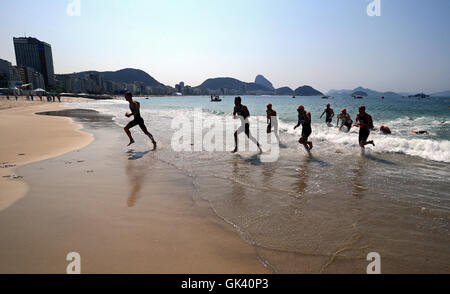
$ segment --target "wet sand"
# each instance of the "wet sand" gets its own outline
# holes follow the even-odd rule
[[[34,113],[40,111],[58,110],[63,108],[61,104],[51,103],[30,102],[21,100],[17,101],[4,101],[7,99],[0,101],[0,105],[5,108],[0,111],[0,136],[2,139],[2,144],[0,144],[0,190],[2,191],[0,199],[0,211],[4,210],[20,198],[27,192],[28,188],[25,182],[21,181],[21,176],[15,173],[15,168],[28,163],[33,162],[60,155],[86,146],[93,138],[90,134],[80,131],[81,126],[74,124],[70,118],[59,118],[34,115]]]
[[[213,213],[207,203],[195,197],[195,188],[190,177],[172,166],[155,159],[149,143],[144,136],[136,136],[137,144],[131,149],[126,147],[127,139],[122,130],[112,123],[111,118],[83,111],[66,111],[65,115],[76,116],[76,122],[84,124],[84,133],[68,118],[31,115],[36,111],[50,111],[49,107],[35,108],[16,108],[0,115],[1,131],[8,129],[10,133],[6,134],[15,143],[14,147],[1,146],[2,161],[18,165],[37,160],[43,160],[22,166],[15,170],[23,182],[7,180],[8,184],[20,185],[25,196],[5,204],[0,214],[0,273],[65,273],[67,264],[66,255],[74,251],[81,254],[81,273],[269,273],[270,269],[264,266],[255,248],[244,242],[232,227],[221,220]],[[53,126],[56,133],[47,140],[37,140],[44,135],[36,136],[35,125],[43,132]],[[37,144],[42,144],[42,150],[49,151],[49,146],[59,147],[52,152],[39,153]],[[86,147],[81,149],[73,147],[85,145],[92,139],[85,132],[92,133],[96,139]],[[13,194],[13,190],[4,190],[2,185],[1,199]],[[59,128],[66,123],[72,126],[72,131]],[[78,143],[67,147],[70,140]],[[18,121],[24,124],[18,128]],[[69,149],[79,149],[68,153]]]

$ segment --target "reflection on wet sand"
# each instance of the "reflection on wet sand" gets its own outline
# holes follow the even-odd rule
[[[141,157],[149,152],[142,152],[138,154],[132,151],[131,153],[129,152],[130,156],[126,166],[126,172],[131,189],[129,196],[127,200],[127,207],[134,207],[137,201],[140,197],[140,192],[143,185],[143,178],[147,171],[145,170],[149,168],[147,162],[135,160]]]
[[[307,159],[303,162],[302,162],[300,166],[296,169],[297,173],[295,176],[296,176],[297,180],[295,184],[294,191],[300,196],[304,194],[306,189],[308,186],[308,181],[310,173],[309,167],[310,165],[311,159]]]
[[[231,201],[233,206],[240,206],[240,205],[242,201],[245,197],[245,190],[244,186],[238,181],[245,181],[248,176],[247,174],[248,170],[247,166],[241,165],[239,164],[240,160],[239,158],[233,158],[233,173],[232,190],[232,194]]]
[[[365,179],[364,179],[367,172],[367,167],[368,161],[365,157],[364,155],[361,155],[358,160],[357,165],[356,167],[352,169],[352,170],[354,174],[352,178],[351,177],[352,189],[352,196],[359,198],[363,198],[363,197],[367,190],[367,188],[365,185]]]
[[[263,165],[262,173],[263,177],[263,185],[267,188],[272,189],[273,187],[272,188],[273,182],[272,184],[274,174],[275,174],[278,167],[278,164],[276,163],[267,163]]]

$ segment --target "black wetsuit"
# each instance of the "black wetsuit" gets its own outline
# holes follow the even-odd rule
[[[267,127],[267,133],[271,133],[272,127],[272,116],[276,116],[276,114],[277,116],[276,111],[272,111],[272,115],[271,116],[267,118],[269,121]],[[268,116],[269,116],[269,112],[267,110],[266,112]]]
[[[145,125],[144,120],[141,116],[140,113],[139,105],[138,105],[135,113],[133,114],[134,118],[128,125],[131,128],[137,125],[145,132],[147,131],[147,129]],[[130,106],[129,106],[132,113],[134,112],[134,111],[131,106],[131,103]],[[133,103],[137,103],[139,102],[135,102]]]
[[[241,104],[240,107],[235,106],[233,114],[236,115],[237,115],[243,118],[243,124],[242,126],[238,128],[237,133],[241,133],[244,129],[246,135],[249,136],[249,122],[247,119],[250,115],[250,114],[247,108],[246,112],[244,109],[244,105]]]
[[[311,121],[310,116],[309,118],[305,112],[305,114],[304,116],[300,114],[299,114],[298,118],[298,122],[299,126],[301,123],[302,127],[302,132],[301,136],[303,137],[305,141],[307,141],[309,136],[311,135],[312,131],[311,125]]]
[[[332,122],[332,116],[334,112],[331,108],[326,108],[325,110],[326,118],[326,122],[327,124]]]
[[[373,126],[372,123],[372,119],[370,115],[366,113],[363,115],[364,116],[358,115],[358,122],[360,123],[359,138],[359,142],[366,142],[370,134],[370,128],[374,127]]]

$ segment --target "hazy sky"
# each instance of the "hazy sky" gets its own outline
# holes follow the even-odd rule
[[[128,67],[143,69],[163,84],[173,85],[181,80],[194,87],[210,77],[232,77],[249,82],[261,73],[277,87],[288,86],[293,88],[307,84],[323,91],[361,86],[381,90],[433,92],[450,89],[450,0],[381,0],[381,16],[368,17],[365,9],[372,0],[237,0],[161,0],[157,1],[103,0],[81,0],[81,16],[67,16],[67,6],[72,0],[1,0],[0,19],[0,58],[15,62],[12,36],[33,36],[52,44],[55,73],[68,73],[87,70],[116,70]]]

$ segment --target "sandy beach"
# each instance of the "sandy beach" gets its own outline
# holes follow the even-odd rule
[[[122,129],[112,126],[110,118],[98,119],[95,115],[91,122],[88,114],[83,116],[84,130],[69,118],[34,114],[64,109],[60,104],[22,103],[15,104],[10,101],[8,108],[0,110],[0,135],[6,139],[0,147],[1,178],[0,213],[0,273],[65,273],[67,264],[66,255],[73,251],[81,253],[83,273],[269,273],[269,269],[263,265],[254,248],[243,241],[233,228],[217,217],[206,203],[192,197],[194,190],[191,179],[173,167],[145,155],[150,152],[147,145],[137,145],[145,151],[128,150],[118,145],[123,143]],[[99,125],[111,127],[110,131],[99,130]]]
[[[80,131],[80,125],[73,124],[70,118],[59,118],[38,116],[33,113],[37,112],[63,109],[61,104],[49,103],[37,101],[27,101],[23,99],[17,100],[19,101],[2,99],[0,102],[0,136],[3,138],[0,147],[0,185],[2,192],[2,197],[0,197],[0,211],[5,209],[25,194],[28,188],[25,182],[19,181],[20,177],[13,172],[15,168],[28,163],[33,162],[60,155],[73,150],[86,146],[93,139],[92,135]]]

